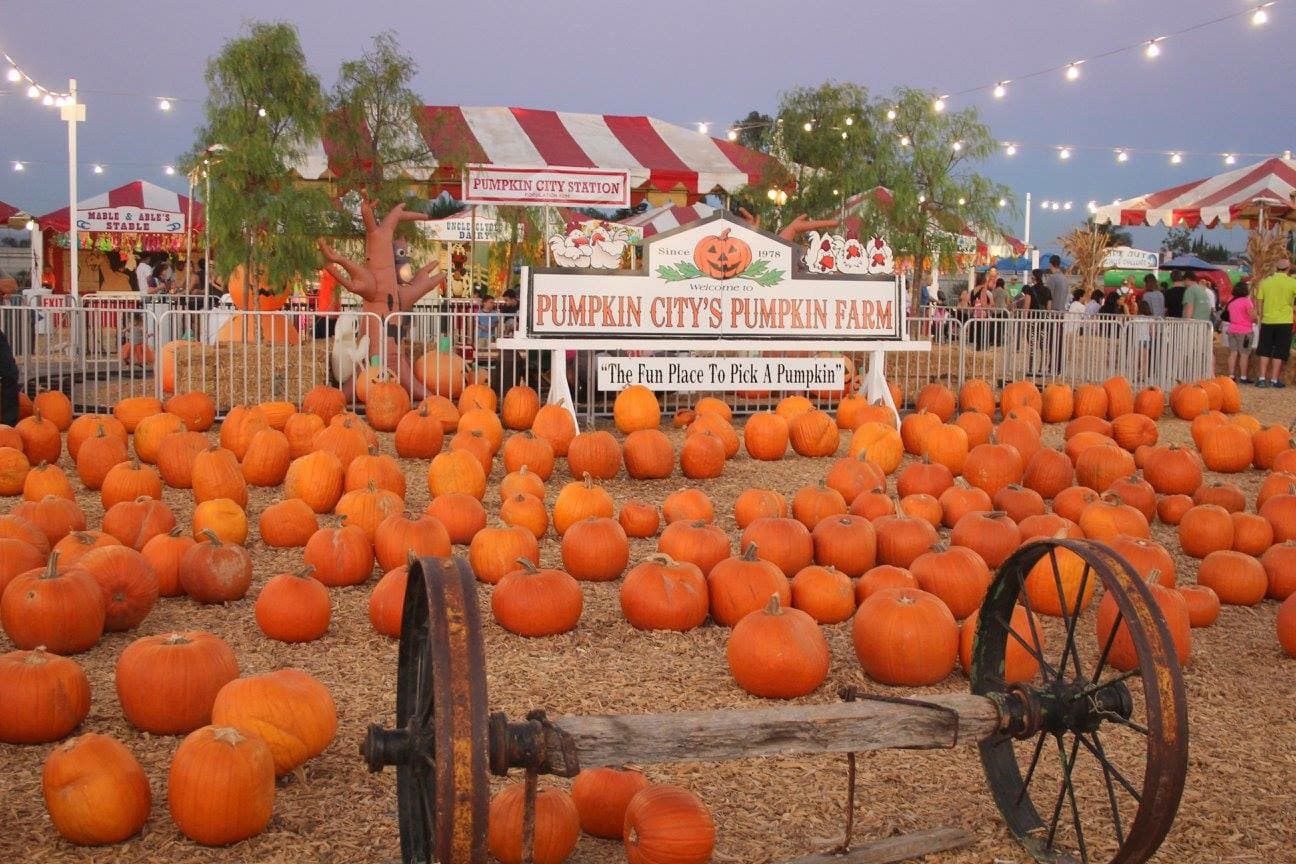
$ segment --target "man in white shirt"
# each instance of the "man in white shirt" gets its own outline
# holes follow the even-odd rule
[[[139,260],[135,269],[136,283],[137,290],[141,293],[145,294],[149,293],[149,281],[153,272],[153,268],[150,263],[150,259],[146,257]]]

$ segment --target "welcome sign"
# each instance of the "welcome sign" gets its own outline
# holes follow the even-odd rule
[[[802,248],[750,226],[725,211],[719,211],[705,220],[652,237],[646,243],[641,271],[595,271],[539,269],[524,274],[523,316],[527,336],[572,339],[696,339],[701,343],[717,339],[818,340],[901,340],[904,308],[897,279],[890,275],[807,272]]]

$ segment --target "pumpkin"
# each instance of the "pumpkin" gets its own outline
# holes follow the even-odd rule
[[[852,639],[857,656],[866,675],[882,684],[916,686],[935,684],[948,676],[957,660],[958,628],[949,610],[939,598],[925,591],[906,588],[887,588],[874,593],[862,602],[853,619]]]
[[[1106,398],[1106,416],[1112,420],[1134,412],[1135,396],[1129,380],[1122,376],[1114,376],[1104,381],[1102,385]]]
[[[209,529],[204,532],[207,541],[197,543],[186,551],[180,561],[179,578],[185,593],[199,603],[221,603],[241,599],[251,585],[252,561],[250,553],[243,546],[223,542],[215,532]]]
[[[879,563],[889,564],[904,568],[908,568],[912,561],[922,554],[938,541],[937,532],[931,524],[921,519],[897,514],[878,518],[873,522],[877,540],[877,559]]]
[[[917,581],[918,587],[942,600],[956,620],[965,618],[979,608],[989,588],[992,578],[991,572],[982,556],[968,547],[935,544],[931,549],[914,559],[908,569]]]
[[[1268,592],[1269,584],[1268,575],[1263,564],[1252,556],[1230,550],[1217,550],[1205,555],[1198,570],[1197,584],[1213,589],[1221,603],[1230,605],[1253,606],[1262,601]]]
[[[873,567],[876,559],[877,539],[874,527],[866,517],[854,515],[840,515],[833,518],[826,518],[819,521],[811,533],[813,545],[813,559],[816,564],[834,568],[849,578],[857,577]]]
[[[499,488],[501,499],[507,498],[519,493],[528,493],[543,501],[546,495],[545,482],[538,477],[524,466],[517,471],[509,473],[501,480]]]
[[[966,457],[966,453],[970,448],[989,441],[994,430],[994,425],[990,415],[974,411],[968,411],[960,414],[951,425],[964,430],[966,442],[961,448],[961,456],[954,450],[951,458],[942,457],[937,460],[950,467],[952,471],[961,471],[962,462]],[[940,453],[928,447],[925,452],[930,453]],[[941,450],[946,449],[941,445],[937,445]]]
[[[1291,447],[1291,431],[1280,425],[1272,425],[1253,434],[1252,438],[1253,458],[1253,464],[1257,469],[1268,470],[1273,468],[1273,463],[1278,454],[1283,452]]]
[[[813,529],[821,520],[834,516],[845,515],[848,511],[847,505],[840,493],[822,483],[804,486],[797,490],[793,497],[792,506],[792,517],[802,523],[808,529]]]
[[[1194,629],[1213,625],[1218,618],[1221,608],[1220,600],[1213,590],[1203,585],[1185,585],[1175,588],[1184,600],[1189,618],[1190,627]]]
[[[370,595],[368,606],[369,621],[377,633],[394,638],[399,638],[402,627],[404,600],[408,579],[408,564],[403,564],[385,573],[379,580]]]
[[[1233,541],[1233,523],[1230,514],[1220,506],[1207,504],[1192,507],[1183,516],[1178,526],[1178,535],[1181,547],[1185,554],[1195,558],[1204,558],[1214,551],[1231,550]]]
[[[1157,518],[1166,525],[1178,525],[1181,521],[1184,514],[1195,505],[1193,499],[1187,495],[1181,494],[1162,496],[1157,502]]]
[[[22,493],[29,473],[31,469],[31,465],[26,456],[21,450],[10,447],[0,447],[0,496],[15,496]]]
[[[929,495],[919,493],[906,496],[899,501],[899,512],[907,516],[918,518],[928,522],[935,528],[939,528],[943,517],[943,510],[938,500]]]
[[[937,416],[941,423],[946,423],[952,418],[957,407],[957,401],[954,393],[947,387],[938,383],[930,383],[922,388],[917,395],[914,407],[919,411],[927,411]]]
[[[556,457],[567,457],[570,443],[578,432],[574,416],[564,402],[546,405],[540,408],[531,426],[532,433],[549,441]]]
[[[971,485],[983,490],[992,497],[997,491],[1005,486],[1020,482],[1024,474],[1025,466],[1018,451],[1009,445],[989,443],[980,445],[970,451],[963,467],[962,475]]]
[[[1050,513],[1027,517],[1017,524],[1022,544],[1032,539],[1054,537],[1059,535],[1073,539],[1084,539],[1084,533],[1078,524],[1056,514]]]
[[[38,411],[61,432],[67,431],[73,419],[73,406],[67,395],[60,391],[54,390],[42,390],[32,400],[32,412]]]
[[[893,410],[879,401],[870,402],[863,395],[853,394],[844,397],[838,401],[835,420],[837,428],[851,431],[866,422],[880,422],[896,424],[896,416]]]
[[[468,550],[469,562],[478,580],[490,584],[498,583],[506,574],[516,569],[516,560],[522,558],[533,561],[540,561],[538,540],[530,531],[519,526],[498,528],[488,527],[481,530],[473,537]]]
[[[1070,421],[1074,415],[1074,391],[1069,385],[1059,382],[1052,382],[1045,386],[1041,396],[1041,406],[1040,411],[1043,421],[1049,423],[1061,423]]]
[[[311,452],[314,448],[314,441],[317,435],[326,428],[326,422],[316,415],[311,413],[295,413],[286,420],[282,431],[289,444],[289,455],[292,460]]]
[[[305,545],[309,538],[319,527],[315,511],[304,501],[298,498],[288,498],[269,505],[260,514],[258,522],[258,530],[263,542],[272,547],[279,548],[299,547]]]
[[[403,500],[406,494],[406,484],[404,472],[396,461],[391,456],[379,453],[377,448],[372,448],[369,454],[355,458],[344,471],[344,492],[367,489],[370,483],[389,491]]]
[[[858,495],[851,503],[849,510],[850,515],[862,516],[871,522],[882,516],[893,514],[897,512],[897,501],[892,497],[887,495],[882,486],[877,486]]]
[[[83,569],[59,565],[59,552],[53,552],[44,567],[27,571],[12,578],[0,598],[0,624],[15,647],[28,650],[43,646],[50,652],[65,655],[85,651],[97,644],[103,633],[106,615],[101,589],[95,579]]]
[[[573,477],[579,478],[587,474],[596,479],[611,479],[619,473],[622,463],[622,453],[621,446],[610,432],[600,430],[582,433],[572,438],[568,446],[566,456],[569,469]]]
[[[743,532],[739,546],[744,550],[752,543],[759,547],[758,554],[762,559],[773,562],[789,578],[814,561],[814,543],[812,535],[803,523],[795,519],[767,517],[753,521]]]
[[[426,403],[415,410],[409,411],[397,422],[393,442],[396,453],[403,458],[431,458],[441,451],[444,438],[444,432],[440,420],[431,414]]]
[[[192,487],[192,472],[197,455],[210,447],[206,436],[198,432],[177,432],[166,436],[160,444],[157,460],[157,467],[164,482],[172,488],[188,489]]]
[[[1276,628],[1280,647],[1290,657],[1296,657],[1296,601],[1290,597],[1280,605],[1276,618]]]
[[[177,525],[174,515],[168,507],[159,500],[141,496],[133,501],[117,503],[104,514],[102,525],[103,531],[119,540],[124,545],[138,551],[153,537],[170,532]]]
[[[1229,425],[1229,419],[1219,411],[1207,411],[1194,418],[1190,425],[1190,432],[1194,445],[1201,449],[1207,432],[1222,425]]]
[[[100,489],[108,471],[116,465],[127,460],[128,456],[126,444],[115,436],[108,435],[101,427],[95,436],[88,439],[82,444],[76,457],[77,474],[86,488],[92,490]]]
[[[749,244],[737,237],[730,237],[731,228],[725,228],[719,234],[704,236],[695,247],[693,255],[694,263],[704,276],[719,280],[726,280],[742,274],[752,262],[752,250]]]
[[[197,542],[181,528],[177,527],[167,533],[154,536],[145,543],[140,552],[154,572],[160,597],[171,597],[183,594],[179,576],[180,564],[184,554]]]
[[[433,517],[443,525],[451,543],[463,545],[469,544],[476,533],[487,525],[487,516],[481,501],[469,494],[457,492],[452,492],[435,497],[425,508],[426,514]],[[424,552],[420,554],[431,554],[450,555],[448,546],[444,552]]]
[[[151,803],[151,792],[146,774],[129,750],[114,738],[96,733],[88,733],[54,748],[46,759],[42,771],[42,794],[54,827],[62,837],[78,845],[101,845],[121,842],[139,833],[148,819]]]
[[[540,397],[535,389],[523,383],[518,383],[505,392],[500,408],[501,421],[506,428],[512,430],[530,429],[540,408]]]
[[[228,644],[218,637],[202,631],[189,631],[142,637],[134,641],[121,652],[116,665],[115,684],[119,701],[126,718],[134,727],[153,734],[170,735],[186,733],[211,722],[213,704],[220,689],[240,674],[236,658]]]
[[[230,499],[241,507],[247,507],[247,485],[235,453],[222,447],[213,446],[197,454],[192,467],[191,478],[195,501],[200,502],[221,498]]]
[[[556,533],[561,537],[571,525],[583,519],[594,517],[612,517],[614,513],[614,504],[611,495],[603,488],[595,485],[590,475],[585,475],[582,482],[574,482],[566,484],[556,497],[553,509],[553,522]]]
[[[1040,665],[1037,656],[1042,656],[1044,642],[1041,628],[1032,626],[1027,608],[1015,604],[1009,626],[1015,637],[1006,634],[1006,642],[1003,681],[1008,684],[1017,684],[1031,682],[1039,672]],[[971,675],[972,657],[979,621],[979,608],[971,612],[961,625],[959,639],[959,659],[965,674]]]
[[[1107,541],[1121,534],[1136,537],[1150,537],[1150,530],[1146,517],[1137,509],[1124,503],[1116,496],[1108,493],[1084,507],[1076,521],[1088,539]]]
[[[641,501],[631,500],[623,502],[617,516],[618,520],[628,537],[635,538],[646,538],[656,536],[661,527],[661,516],[659,510],[652,505]],[[542,511],[543,504],[539,503]]]
[[[902,444],[905,452],[915,455],[919,455],[923,453],[926,435],[933,429],[942,425],[944,421],[937,414],[920,407],[918,410],[905,416],[900,422],[900,432]]]
[[[1149,523],[1155,516],[1158,497],[1154,489],[1144,480],[1132,476],[1119,479],[1112,483],[1108,488],[1108,493],[1114,496],[1124,503],[1140,511]]]
[[[895,471],[902,460],[904,453],[901,436],[892,426],[870,422],[862,425],[852,433],[850,445],[850,455],[863,457],[874,464],[886,475]]]
[[[559,569],[538,569],[532,561],[522,558],[517,563],[520,568],[507,573],[500,579],[491,595],[491,609],[496,621],[505,629],[523,637],[544,637],[569,632],[577,627],[583,608],[583,596],[579,584],[571,574]]]
[[[328,587],[341,587],[360,584],[368,580],[374,568],[374,548],[364,530],[356,525],[344,525],[336,528],[324,527],[315,532],[308,541],[304,550],[303,559],[306,564],[314,567],[315,578]]]
[[[23,478],[21,492],[24,500],[37,502],[49,495],[75,502],[75,494],[66,473],[58,466],[40,462],[37,466],[31,466]],[[26,457],[20,451],[9,448],[20,455],[25,463]]]
[[[1274,534],[1272,526],[1263,516],[1235,511],[1231,516],[1233,523],[1233,537],[1232,550],[1253,556],[1259,556],[1274,545]]]
[[[489,476],[493,467],[494,450],[491,441],[481,429],[461,429],[451,440],[448,448],[450,452],[463,451],[470,453],[479,462],[485,475]],[[545,467],[541,464],[532,469],[539,473],[543,472]],[[549,471],[553,470],[550,464]]]
[[[692,792],[675,786],[653,785],[637,793],[627,805],[622,837],[628,864],[703,864],[710,861],[715,844],[715,827],[713,818],[703,803]]]
[[[724,444],[715,435],[708,433],[687,436],[681,448],[679,456],[681,473],[686,477],[692,479],[712,479],[722,475],[725,467],[726,457]]]
[[[699,416],[687,427],[685,435],[686,439],[691,436],[703,434],[711,434],[722,443],[726,459],[734,457],[742,447],[742,443],[738,433],[730,423],[717,413],[706,413]]]
[[[141,461],[151,465],[156,463],[161,443],[168,434],[186,431],[186,426],[179,416],[171,413],[161,413],[145,418],[137,427],[133,435],[133,442],[136,455]]]
[[[1130,412],[1113,419],[1111,435],[1118,445],[1131,453],[1135,452],[1140,446],[1151,446],[1157,443],[1159,435],[1156,422],[1144,415]]]
[[[1103,493],[1117,480],[1133,476],[1137,470],[1132,454],[1118,447],[1111,445],[1100,445],[1087,448],[1079,454],[1075,464],[1077,483]]]
[[[122,631],[135,628],[151,611],[159,596],[157,578],[147,560],[137,550],[121,545],[114,545],[96,549],[84,555],[78,566],[93,577],[100,587],[105,607],[104,631]]]
[[[19,514],[12,513],[7,515],[0,515],[0,538],[7,538],[16,539],[34,547],[44,554],[48,554],[51,549],[51,544],[45,532],[38,526]]]
[[[22,573],[43,567],[47,560],[47,555],[29,544],[13,538],[0,538],[0,596],[2,596],[5,588],[15,577]]]
[[[239,405],[232,408],[227,414],[220,427],[219,434],[219,443],[221,447],[230,450],[238,460],[242,459],[253,436],[259,431],[270,428],[269,421],[259,407]]]
[[[995,510],[1004,512],[1013,522],[1018,523],[1031,516],[1044,515],[1046,511],[1046,506],[1042,496],[1034,490],[1017,484],[1012,484],[999,490],[992,500]]]
[[[409,392],[397,381],[392,379],[389,372],[384,369],[377,379],[369,382],[364,395],[366,417],[376,431],[393,432],[403,416],[410,411],[411,403]]]
[[[485,383],[477,382],[466,385],[460,395],[457,406],[461,414],[477,409],[482,409],[494,413],[498,406],[498,398],[493,388]]]
[[[618,522],[609,517],[590,517],[573,523],[563,535],[561,543],[561,552],[564,569],[575,579],[583,581],[611,581],[620,577],[629,563],[629,544],[624,531]]]
[[[1296,539],[1296,486],[1289,486],[1287,492],[1268,496],[1259,507],[1259,514],[1269,522],[1272,528],[1274,541],[1281,542]]]
[[[326,588],[312,576],[313,568],[309,566],[295,573],[281,573],[271,578],[260,591],[254,606],[254,614],[258,626],[267,637],[284,642],[307,642],[320,638],[327,632],[331,616],[331,602]]]
[[[1247,505],[1245,492],[1235,483],[1223,481],[1215,481],[1208,483],[1204,483],[1192,493],[1193,504],[1216,504],[1231,512],[1240,512],[1245,510]]]
[[[1001,392],[1000,410],[1002,414],[1006,415],[1021,406],[1029,407],[1038,413],[1042,406],[1042,396],[1038,388],[1033,382],[1026,380],[1019,380],[1005,385]]]
[[[1139,662],[1138,653],[1128,628],[1112,594],[1108,591],[1099,603],[1096,618],[1097,645],[1105,647],[1107,664],[1117,670],[1126,671],[1138,668]],[[1186,601],[1181,593],[1151,580],[1147,586],[1169,632],[1179,663],[1184,666],[1189,660],[1191,644],[1191,626]]]
[[[206,432],[214,423],[217,409],[213,398],[207,393],[200,391],[188,391],[170,396],[164,404],[164,411],[179,418],[186,429],[198,432]]]
[[[1268,585],[1266,596],[1281,601],[1296,593],[1296,541],[1289,540],[1271,546],[1261,555],[1259,560],[1266,572]]]
[[[201,502],[194,510],[192,521],[194,538],[201,540],[207,531],[211,531],[225,543],[243,545],[246,541],[248,529],[246,513],[238,504],[228,499],[215,499]]]
[[[840,437],[837,425],[831,416],[821,411],[815,410],[797,416],[789,424],[789,436],[793,450],[800,455],[808,457],[825,457],[835,454],[839,446]]]
[[[830,468],[825,478],[826,485],[838,491],[846,501],[853,501],[862,493],[879,486],[885,489],[887,476],[874,464],[866,459],[864,454],[857,456],[848,456],[837,459]],[[775,514],[769,513],[760,514],[784,516],[785,512]],[[737,515],[737,502],[734,509]],[[787,504],[783,504],[784,511]],[[740,523],[739,527],[746,527]]]
[[[776,564],[758,557],[758,548],[755,543],[746,545],[742,555],[725,558],[714,565],[707,576],[707,585],[711,617],[721,626],[734,626],[745,616],[764,607],[772,594],[779,596],[784,604],[791,604],[791,591],[788,579]]]
[[[712,522],[716,517],[713,503],[708,495],[700,489],[679,489],[667,496],[662,505],[662,513],[667,524],[683,520]]]
[[[26,501],[13,509],[11,514],[27,521],[43,535],[45,542],[36,547],[48,549],[74,531],[83,531],[86,526],[85,514],[74,501],[60,497],[47,495],[37,501]]]
[[[203,726],[186,737],[173,757],[168,780],[168,802],[171,816],[177,827],[186,837],[204,845],[224,846],[255,836],[265,829],[272,815],[275,787],[274,761],[268,744],[258,736],[244,734],[229,726]]]
[[[626,811],[631,798],[651,784],[639,770],[611,767],[600,767],[581,771],[572,781],[571,796],[577,810],[582,830],[589,835],[609,839],[621,839]]]
[[[968,379],[960,386],[958,394],[958,409],[962,411],[975,410],[987,414],[993,414],[997,407],[992,387],[988,382],[982,379]]]
[[[1292,494],[1293,489],[1296,488],[1296,474],[1273,472],[1265,477],[1256,493],[1255,500],[1255,508],[1257,512],[1261,511],[1270,498],[1280,495]]]
[[[1180,419],[1191,421],[1200,414],[1210,409],[1208,394],[1203,388],[1195,384],[1181,383],[1173,388],[1170,395],[1170,406],[1174,415]]]
[[[1099,576],[1089,570],[1085,561],[1072,551],[1064,548],[1056,548],[1043,556],[1033,565],[1024,582],[1024,590],[1028,606],[1036,613],[1057,617],[1064,616],[1074,618],[1090,606]]]
[[[891,565],[878,565],[865,573],[856,583],[855,590],[857,604],[861,603],[874,593],[887,588],[918,588],[917,580],[909,570]]]
[[[350,419],[339,421],[336,417],[333,422],[317,433],[312,442],[313,450],[328,452],[337,457],[344,471],[355,458],[368,454],[370,444],[363,433],[361,425]]]
[[[926,494],[936,498],[954,483],[954,477],[949,468],[943,464],[931,461],[927,456],[922,461],[909,463],[896,477],[896,492],[902,497],[919,493]]]
[[[369,542],[374,543],[374,535],[379,523],[391,515],[401,513],[404,508],[403,500],[388,489],[380,488],[371,480],[366,488],[354,490],[344,494],[335,508],[335,513],[343,517],[342,525],[354,525],[361,528]]]
[[[548,514],[543,502],[532,494],[522,492],[501,500],[500,519],[505,525],[524,527],[539,539],[547,533],[549,522]],[[658,520],[655,508],[648,507],[652,517],[652,529],[647,535],[632,535],[626,530],[627,536],[650,536],[655,533]],[[626,505],[623,505],[619,522],[625,530]]]
[[[766,411],[753,414],[748,418],[743,430],[743,441],[745,449],[751,458],[764,461],[776,461],[782,459],[787,449],[790,436],[788,421],[778,414]]]
[[[995,439],[998,443],[1015,447],[1023,466],[1028,463],[1030,459],[1042,446],[1040,431],[1031,420],[1024,417],[1018,411],[1014,411],[1001,422],[995,431]]]
[[[620,391],[615,398],[613,408],[613,419],[618,430],[626,435],[638,430],[657,429],[661,422],[661,408],[655,393],[644,385],[634,384]]]
[[[739,528],[744,529],[758,518],[767,517],[781,518],[787,516],[787,504],[783,496],[776,492],[766,489],[754,488],[743,491],[736,499],[734,505],[734,518]]]
[[[580,836],[580,817],[570,795],[561,789],[546,788],[538,790],[535,799],[532,845],[529,856],[525,860],[538,864],[562,864],[574,848]],[[523,844],[525,797],[525,783],[519,782],[507,786],[492,797],[489,809],[487,844],[491,854],[501,864],[520,864],[524,860]]]
[[[106,435],[118,438],[124,446],[129,443],[129,434],[119,420],[107,414],[87,414],[76,418],[67,431],[67,449],[74,462],[78,456],[81,445],[90,438],[98,435],[101,428]],[[17,441],[22,442],[21,435]],[[15,446],[11,443],[5,446]],[[21,442],[18,447],[22,449]]]
[[[1169,588],[1175,587],[1176,579],[1176,567],[1174,559],[1168,549],[1154,539],[1122,535],[1118,535],[1106,541],[1113,552],[1124,558],[1145,581],[1149,580],[1155,572],[1159,583]]]
[[[42,646],[31,650],[21,650],[0,654],[0,742],[11,744],[41,744],[59,740],[70,734],[88,715],[91,701],[90,685],[84,671],[75,661],[47,652]]]
[[[1206,466],[1209,470],[1225,473],[1236,473],[1244,471],[1250,467],[1253,457],[1252,437],[1241,427],[1231,423],[1225,423],[1211,430],[1206,434],[1201,446],[1201,455]]]
[[[449,450],[438,455],[431,461],[427,474],[427,482],[429,493],[433,498],[450,493],[464,493],[480,500],[484,497],[486,489],[486,474],[481,463],[474,455],[464,450]]]
[[[52,551],[60,555],[60,567],[67,567],[78,566],[82,557],[97,548],[110,545],[121,545],[120,541],[111,535],[98,531],[89,530],[72,532],[55,544]]]
[[[739,686],[749,693],[766,698],[795,698],[809,694],[818,688],[828,676],[829,654],[826,640],[816,620],[797,608],[784,609],[780,601],[780,593],[774,592],[765,605],[745,614],[734,625],[727,642],[727,656],[730,672]],[[717,574],[714,570],[709,580],[716,580]]]
[[[419,405],[420,410],[426,408],[430,416],[437,420],[440,424],[444,435],[450,435],[457,431],[460,414],[459,408],[449,399],[443,396],[435,394],[430,394]]]
[[[22,441],[22,450],[31,464],[42,462],[57,463],[62,451],[62,439],[59,426],[47,419],[37,410],[32,415],[20,420],[14,428]]]
[[[1100,416],[1082,415],[1069,422],[1064,431],[1064,439],[1068,441],[1084,432],[1094,433],[1101,436],[1110,438],[1114,430],[1111,422]]]
[[[283,481],[289,466],[291,451],[289,441],[283,432],[270,428],[265,428],[256,432],[246,448],[241,467],[245,482],[249,485],[263,487],[279,486]]]
[[[1158,420],[1163,415],[1166,400],[1164,392],[1159,388],[1153,386],[1142,389],[1135,397],[1133,411],[1148,417],[1153,420]]]
[[[1143,469],[1144,477],[1159,494],[1184,494],[1191,495],[1202,483],[1202,466],[1197,457],[1191,450],[1174,445],[1155,448]]]
[[[666,527],[659,536],[657,550],[675,561],[691,563],[697,566],[704,576],[708,575],[717,563],[729,557],[732,551],[728,534],[716,525],[702,522],[676,522]],[[804,531],[804,526],[794,522],[797,527]],[[757,520],[752,526],[759,524],[762,520]]]
[[[705,621],[709,610],[709,592],[706,578],[696,564],[685,561],[676,561],[667,555],[658,554],[635,566],[626,573],[620,591],[620,602],[623,615],[631,625],[640,630],[670,630],[683,632],[699,626]]]
[[[942,524],[950,529],[969,512],[987,512],[993,509],[992,498],[987,492],[979,488],[968,486],[966,482],[960,478],[955,484],[946,490],[939,496],[938,501],[942,508]]]
[[[222,726],[231,726],[244,733],[264,740],[269,747],[275,775],[286,774],[325,750],[336,734],[337,717],[335,704],[327,688],[308,673],[294,668],[283,668],[269,673],[236,679],[221,687],[212,708],[212,722]]]
[[[137,460],[122,462],[112,468],[104,479],[100,492],[101,503],[105,510],[111,509],[117,503],[134,500],[142,496],[158,499],[162,498],[162,482],[160,476],[152,467],[140,464]]]

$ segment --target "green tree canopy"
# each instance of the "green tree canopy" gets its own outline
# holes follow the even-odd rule
[[[307,144],[319,139],[325,104],[317,77],[309,70],[295,28],[287,23],[252,22],[208,61],[206,75],[208,89],[204,124],[200,127],[194,149],[186,160],[190,169],[205,168],[211,175],[211,195],[206,204],[216,273],[227,277],[240,265],[268,290],[283,290],[295,276],[316,270],[319,258],[313,242],[329,204],[322,192],[297,183],[291,167],[303,158]]]

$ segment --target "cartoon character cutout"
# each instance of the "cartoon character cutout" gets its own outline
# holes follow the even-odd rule
[[[875,235],[866,246],[866,254],[868,265],[867,272],[871,274],[889,274],[894,273],[895,266],[893,252],[885,238]]]
[[[624,254],[629,244],[629,233],[624,227],[605,222],[597,222],[581,224],[572,222],[566,226],[566,233],[552,235],[548,242],[551,258],[557,266],[566,268],[587,269],[620,269]]]

